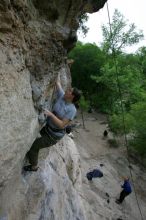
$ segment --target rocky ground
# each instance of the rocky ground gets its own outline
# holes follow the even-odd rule
[[[103,137],[103,133],[106,128],[107,130],[107,121],[105,115],[97,113],[93,113],[91,114],[88,113],[84,114],[85,124],[85,128],[83,128],[82,123],[82,118],[80,114],[77,116],[76,123],[80,125],[73,133],[74,135],[74,140],[78,148],[79,153],[81,158],[82,174],[83,186],[83,193],[81,193],[84,200],[86,206],[89,209],[88,214],[88,219],[93,220],[97,220],[101,216],[100,220],[102,219],[109,220],[135,220],[146,219],[146,213],[145,209],[146,205],[146,190],[145,186],[146,180],[146,173],[143,167],[137,164],[132,161],[128,162],[127,157],[127,153],[126,148],[124,145],[124,140],[119,140],[119,146],[115,147],[109,144],[109,140],[114,138],[110,132],[109,132],[107,137]],[[133,191],[131,195],[126,198],[123,204],[119,205],[115,203],[115,199],[118,198],[119,194],[121,190],[122,178],[125,175],[130,177],[132,184]],[[104,176],[101,178],[95,178],[91,181],[88,181],[86,177],[86,173],[95,168],[99,169],[103,172]]]

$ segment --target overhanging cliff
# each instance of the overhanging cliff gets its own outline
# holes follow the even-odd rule
[[[23,219],[38,219],[30,215],[29,210],[26,216],[23,210],[32,200],[27,201],[26,199],[33,191],[33,182],[29,181],[29,186],[23,182],[23,177],[21,173],[24,157],[38,133],[40,125],[41,113],[42,106],[50,107],[54,82],[59,72],[61,79],[64,89],[71,81],[70,71],[68,66],[66,57],[69,50],[74,47],[77,40],[76,34],[79,24],[79,18],[81,14],[87,12],[91,13],[97,11],[104,6],[105,0],[82,0],[72,1],[30,0],[0,0],[0,90],[0,178],[0,219],[18,220]],[[43,202],[44,192],[41,190],[40,194]],[[46,216],[39,219],[52,219]],[[55,162],[58,167],[57,158]],[[60,198],[58,195],[58,205]],[[35,178],[37,188],[37,177],[36,180]],[[47,158],[48,150],[45,158]],[[67,217],[63,219],[69,219]]]

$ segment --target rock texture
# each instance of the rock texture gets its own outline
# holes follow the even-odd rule
[[[59,160],[59,154],[52,149],[48,157],[46,153],[42,163],[44,170],[35,175],[24,177],[21,172],[25,155],[37,135],[41,125],[42,119],[42,107],[51,108],[54,83],[58,74],[61,75],[62,84],[64,88],[71,83],[71,77],[66,57],[69,50],[74,47],[77,39],[76,32],[79,25],[78,21],[81,14],[87,12],[91,13],[99,10],[107,0],[87,0],[67,1],[57,0],[53,1],[49,0],[0,0],[0,97],[0,194],[0,220],[55,219],[86,219],[82,202],[77,203],[80,198],[77,192],[75,180],[74,172],[70,171],[70,166],[76,166],[75,171],[79,165],[73,165],[72,156],[68,156],[68,162],[64,161],[66,158]],[[70,146],[70,142],[67,147],[62,148],[62,155]],[[62,170],[60,175],[60,167],[64,167]],[[53,161],[50,166],[51,159]]]
[[[79,132],[74,132],[74,140],[77,145],[80,156],[81,163],[82,185],[82,192],[81,192],[85,207],[87,219],[96,220],[142,220],[146,219],[146,213],[145,209],[146,205],[146,187],[145,189],[146,175],[145,168],[139,164],[134,160],[130,156],[127,161],[127,151],[125,143],[125,137],[116,137],[118,147],[116,147],[109,142],[109,140],[113,140],[113,135],[108,129],[108,137],[104,137],[103,132],[107,127],[107,120],[105,115],[96,112],[91,114],[84,113],[85,123],[86,130],[81,125],[77,131]],[[133,192],[126,198],[121,205],[114,202],[119,196],[122,189],[121,186],[123,183],[123,176],[129,176]],[[91,171],[94,169],[100,169],[103,173],[103,178],[93,178],[92,181],[88,181],[86,177],[87,172]],[[78,123],[82,124],[82,116],[78,117]]]
[[[40,156],[40,170],[36,173],[22,173],[22,177],[18,172],[17,176],[16,174],[5,192],[2,197],[3,205],[1,206],[3,211],[0,219],[9,219],[16,220],[25,219],[29,220],[36,219],[54,219],[58,220],[63,219],[86,219],[85,211],[82,200],[79,194],[82,188],[80,163],[79,154],[73,141],[69,138],[65,137],[59,144],[49,149],[45,149],[41,151]]]

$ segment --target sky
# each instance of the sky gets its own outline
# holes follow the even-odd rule
[[[138,44],[130,47],[127,47],[125,51],[128,53],[133,53],[141,46],[146,46],[146,0],[108,0],[108,5],[110,16],[110,20],[112,20],[112,16],[116,8],[124,16],[127,21],[128,19],[128,24],[134,23],[136,26],[138,31],[139,30],[143,30],[144,38],[145,39]],[[105,3],[104,8],[100,9],[97,13],[91,14],[87,14],[89,15],[89,19],[87,23],[86,22],[86,26],[90,28],[86,37],[84,39],[83,36],[78,33],[78,40],[83,42],[85,43],[89,42],[91,43],[95,43],[99,46],[101,41],[102,43],[102,32],[101,27],[103,24],[106,25],[109,23],[108,19],[107,6]]]

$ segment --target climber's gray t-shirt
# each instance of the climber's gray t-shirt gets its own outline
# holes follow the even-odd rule
[[[57,99],[55,103],[53,108],[53,112],[56,116],[57,117],[62,120],[64,119],[73,120],[74,116],[75,118],[76,113],[76,109],[74,104],[73,103],[69,103],[65,102],[64,97],[64,91],[61,89],[60,88],[57,92]],[[48,127],[52,128],[53,129],[49,129],[49,132],[56,136],[60,138],[64,136],[65,133],[65,129],[61,129],[55,125],[52,119],[50,118],[52,117],[48,117],[47,119],[47,123]],[[58,131],[53,131],[56,129]]]

